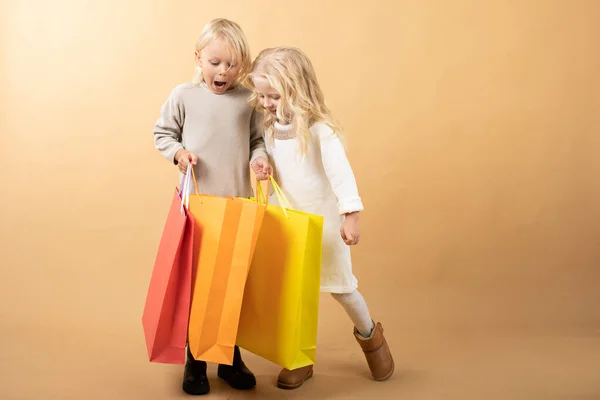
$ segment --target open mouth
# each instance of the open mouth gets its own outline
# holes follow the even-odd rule
[[[225,88],[227,84],[227,82],[221,81],[214,81],[214,87],[219,90],[221,90]]]

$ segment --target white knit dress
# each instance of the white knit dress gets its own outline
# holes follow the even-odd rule
[[[353,274],[350,249],[341,238],[340,229],[344,221],[344,214],[363,210],[363,204],[359,195],[355,178],[341,142],[329,126],[321,123],[314,124],[311,128],[312,137],[306,154],[303,158],[299,153],[297,140],[291,134],[292,125],[283,125],[276,123],[274,140],[265,139],[267,152],[274,168],[274,176],[294,209],[324,216],[323,249],[321,280],[321,292],[340,293],[350,293],[357,289],[358,283],[356,278]],[[279,205],[276,195],[272,193],[268,202]]]

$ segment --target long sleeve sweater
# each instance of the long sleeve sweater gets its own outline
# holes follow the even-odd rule
[[[262,129],[262,115],[254,110],[248,103],[249,89],[240,87],[221,95],[214,94],[204,85],[197,87],[188,82],[175,87],[161,108],[160,118],[154,124],[154,143],[157,150],[169,161],[176,165],[175,154],[183,148],[197,155],[199,160],[194,170],[200,193],[221,196],[248,197],[252,196],[252,188],[250,182],[250,164],[258,157],[267,158]]]

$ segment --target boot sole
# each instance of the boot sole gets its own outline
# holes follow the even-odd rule
[[[227,375],[219,368],[217,372],[217,377],[228,385],[232,388],[241,391],[249,391],[255,388],[256,386],[256,380],[255,376],[252,380],[251,384],[247,385],[232,385],[229,380]]]
[[[393,374],[395,370],[395,364],[392,364],[392,367],[389,373],[383,377],[373,378],[376,381],[384,381],[389,379]]]
[[[199,390],[191,390],[190,388],[183,386],[182,389],[186,394],[194,396],[199,396],[206,395],[210,392],[210,388]]]
[[[282,383],[278,381],[277,383],[277,387],[281,389],[287,390],[291,390],[296,389],[302,386],[306,381],[310,380],[313,376],[313,371],[311,371],[304,379],[299,382],[295,384],[290,384]]]

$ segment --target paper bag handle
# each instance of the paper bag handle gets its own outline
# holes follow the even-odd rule
[[[267,190],[263,189],[261,181],[257,179],[256,182],[256,200],[260,205],[261,201],[261,197],[263,201],[262,205],[263,204],[267,206],[269,201],[268,190],[268,181],[267,184]]]
[[[275,193],[278,199],[285,216],[289,219],[289,216],[286,209],[293,210],[293,208],[284,193],[275,180],[272,175],[269,175],[269,180],[272,184],[274,189],[274,193]],[[260,195],[265,199],[265,205],[268,205],[268,192],[266,195],[259,180],[257,182],[257,202],[261,203],[260,202]]]
[[[183,209],[184,203],[187,208],[189,208],[189,200],[191,181],[192,179],[195,187],[196,194],[200,200],[202,205],[202,198],[200,194],[193,166],[189,163],[186,173],[182,179],[182,182],[180,190],[181,198],[182,198],[181,211],[183,214]]]

